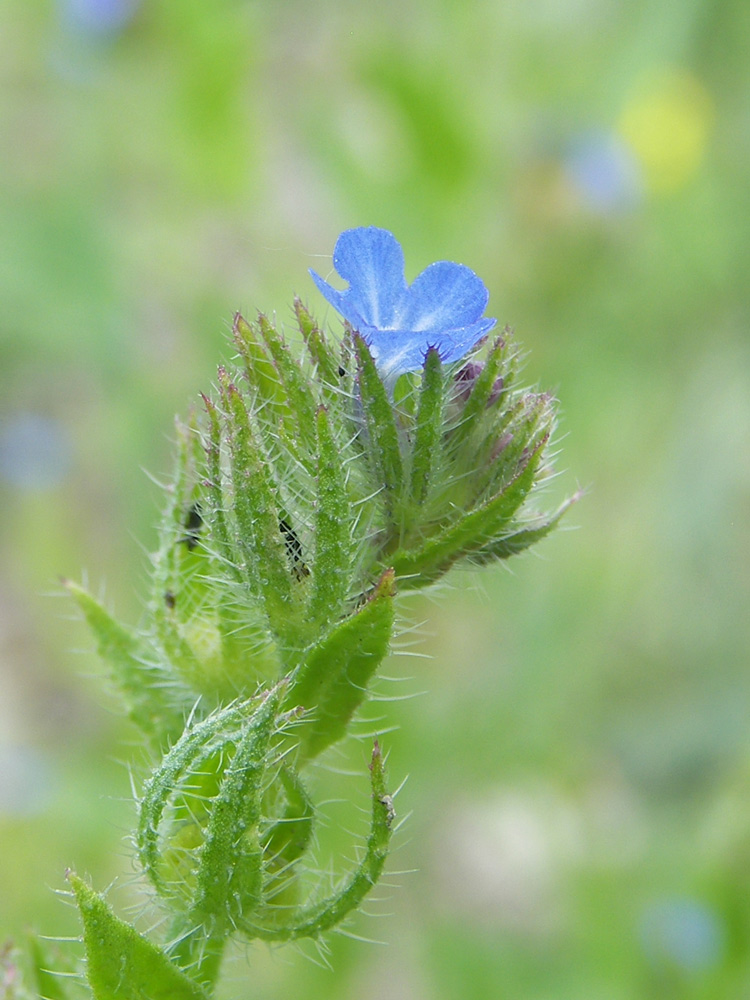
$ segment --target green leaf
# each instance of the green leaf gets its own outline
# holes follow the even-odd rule
[[[270,626],[277,636],[285,636],[289,630],[292,597],[290,575],[282,535],[279,529],[281,514],[277,498],[277,489],[272,480],[268,463],[254,440],[248,413],[241,395],[224,371],[220,370],[221,388],[227,411],[234,508],[239,536],[238,543],[244,555],[250,582],[254,591],[262,600]]]
[[[442,430],[444,381],[439,352],[434,348],[430,348],[425,359],[416,425],[416,430],[412,454],[410,493],[411,502],[418,507],[424,503],[431,485],[433,471],[438,455],[438,444]]]
[[[47,952],[47,948],[43,946],[36,934],[30,933],[28,937],[28,951],[32,973],[38,995],[46,1000],[71,1000],[71,995],[66,986],[66,979],[73,973],[67,969],[56,972],[51,967],[51,958]],[[10,994],[13,999],[15,994]]]
[[[193,778],[201,773],[204,763],[234,738],[245,720],[251,718],[259,701],[255,699],[229,706],[188,727],[165,756],[145,786],[139,810],[139,824],[136,836],[139,861],[158,893],[169,897],[173,896],[173,888],[168,881],[169,871],[165,876],[164,850],[169,847],[169,835],[162,830],[162,817],[167,806],[179,795],[190,797]],[[181,884],[177,887],[183,897],[191,894],[192,886]],[[196,799],[203,793],[195,786],[192,791]]]
[[[398,430],[396,425],[394,411],[369,349],[363,338],[357,334],[353,339],[358,365],[360,394],[369,440],[362,444],[371,461],[378,486],[382,488],[382,502],[389,521],[394,522],[403,480],[403,466],[400,450]]]
[[[311,389],[312,381],[304,373],[281,336],[265,315],[260,313],[258,317],[258,324],[261,335],[277,369],[285,393],[287,405],[293,417],[297,442],[301,445],[298,454],[305,460],[313,451],[315,439],[314,424],[314,416],[318,403]]]
[[[86,590],[70,580],[63,580],[65,586],[78,605],[97,641],[99,656],[111,666],[113,679],[123,694],[131,718],[151,740],[154,749],[158,749],[183,730],[185,692],[158,666],[152,663],[147,652],[135,633],[112,617],[100,603]]]
[[[232,331],[234,342],[244,363],[247,380],[258,403],[257,410],[264,414],[264,418],[272,427],[280,422],[289,423],[291,414],[278,370],[269,356],[258,329],[250,325],[240,313],[235,313]]]
[[[534,484],[537,469],[547,436],[538,442],[534,451],[528,455],[521,469],[502,492],[463,516],[459,521],[415,550],[397,553],[393,558],[393,563],[400,586],[413,589],[428,585],[444,574],[456,561],[486,548],[507,534],[507,528],[517,510],[524,502]]]
[[[333,894],[320,902],[303,907],[292,919],[276,926],[258,922],[247,929],[248,936],[271,941],[285,941],[317,936],[341,923],[347,915],[360,906],[368,894],[380,879],[388,852],[393,822],[395,815],[392,799],[386,790],[384,764],[380,746],[376,740],[373,750],[370,767],[371,775],[372,807],[371,827],[364,856],[356,869]]]
[[[350,531],[352,516],[346,484],[346,476],[338,443],[333,437],[327,410],[321,406],[316,415],[316,423],[318,444],[317,492],[315,512],[315,555],[313,567],[313,584],[309,604],[309,617],[317,624],[335,621],[348,595],[352,566],[352,543]]]
[[[465,447],[467,442],[476,434],[477,428],[483,425],[487,417],[487,412],[495,384],[506,360],[507,341],[499,336],[495,341],[487,359],[476,378],[468,398],[462,408],[458,422],[450,433],[450,447],[454,453]]]
[[[222,776],[219,791],[212,804],[197,874],[197,886],[191,910],[192,917],[203,922],[211,920],[220,925],[229,925],[256,907],[260,899],[262,870],[262,851],[259,839],[259,826],[261,818],[261,801],[271,736],[275,729],[279,698],[277,691],[272,691],[260,704],[246,724],[233,755]]]
[[[502,538],[481,550],[472,557],[472,561],[482,565],[498,559],[508,558],[525,550],[548,535],[557,526],[568,509],[582,497],[583,493],[579,491],[561,505],[552,515],[541,519]]]
[[[321,386],[322,392],[325,398],[330,399],[332,392],[337,393],[340,380],[339,371],[340,363],[337,353],[333,351],[325,336],[299,298],[295,298],[294,307],[299,327],[316,370],[316,377]]]
[[[170,961],[164,953],[129,925],[115,916],[105,900],[72,873],[69,877],[75,894],[84,927],[84,941],[87,959],[87,977],[95,1000],[207,1000],[207,994]]]
[[[285,702],[287,708],[300,705],[310,713],[310,718],[304,719],[293,733],[299,742],[298,753],[300,760],[312,759],[328,746],[345,735],[349,721],[366,696],[367,688],[374,672],[387,654],[394,623],[395,576],[392,570],[386,570],[364,606],[337,626],[311,650],[294,677]]]

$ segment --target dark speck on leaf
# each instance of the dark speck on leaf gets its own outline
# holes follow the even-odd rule
[[[297,579],[301,579],[309,575],[309,570],[302,558],[302,546],[297,534],[290,523],[284,516],[279,519],[279,531],[283,535],[287,554]]]
[[[179,540],[186,544],[187,548],[191,551],[197,546],[199,539],[199,534],[203,524],[203,520],[199,503],[194,503],[189,507],[184,523],[185,535]]]

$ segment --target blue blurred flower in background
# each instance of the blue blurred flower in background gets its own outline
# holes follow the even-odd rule
[[[591,132],[577,137],[565,160],[565,170],[581,198],[591,210],[605,214],[633,207],[639,199],[642,189],[640,171],[634,155],[625,143],[616,136],[606,132]]]
[[[127,25],[135,13],[139,5],[139,0],[61,0],[61,6],[64,17],[75,27],[85,33],[100,34],[116,33]]]
[[[35,413],[20,412],[0,421],[0,484],[5,483],[21,490],[40,490],[54,488],[62,482],[70,469],[72,447],[64,426],[59,421]]]
[[[383,375],[391,376],[423,368],[426,351],[431,347],[437,348],[444,363],[458,362],[496,323],[495,319],[482,317],[490,295],[481,279],[466,266],[446,261],[432,263],[408,286],[404,274],[404,258],[401,246],[389,231],[375,227],[361,227],[342,232],[336,243],[333,258],[334,269],[350,286],[344,291],[336,290],[311,269],[310,273],[324,297],[366,341]]]
[[[697,899],[676,897],[663,899],[651,904],[644,913],[641,921],[640,934],[644,950],[653,962],[666,962],[680,968],[687,973],[694,973],[710,968],[718,963],[723,955],[725,943],[725,929],[717,913],[711,908]]]

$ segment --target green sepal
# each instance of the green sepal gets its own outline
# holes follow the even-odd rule
[[[511,410],[512,419],[500,421],[498,427],[488,436],[480,453],[484,458],[483,466],[475,477],[476,490],[486,491],[494,495],[505,489],[510,481],[517,477],[519,470],[530,460],[535,478],[543,456],[543,448],[549,440],[554,422],[550,396],[546,394],[526,393]]]
[[[561,504],[555,512],[550,516],[531,523],[487,546],[472,556],[472,561],[480,565],[500,559],[505,559],[520,553],[545,537],[557,526],[568,509],[582,497],[583,493],[579,491]]]
[[[175,473],[169,495],[169,501],[159,533],[159,547],[153,557],[151,613],[163,652],[180,677],[194,689],[200,691],[204,667],[202,660],[180,628],[186,617],[186,595],[192,614],[202,606],[211,608],[211,617],[215,617],[212,596],[205,582],[210,576],[208,555],[200,540],[200,529],[190,523],[194,516],[202,526],[202,515],[200,511],[197,471],[204,459],[203,447],[193,418],[187,426],[177,423],[178,449]]]
[[[383,382],[377,370],[374,360],[364,339],[355,333],[354,345],[358,366],[360,395],[369,441],[364,447],[372,462],[377,486],[382,489],[381,498],[388,520],[394,522],[403,481],[403,466],[394,411]]]
[[[507,351],[507,341],[499,336],[495,341],[482,367],[475,380],[468,398],[462,407],[459,420],[455,427],[451,429],[450,446],[452,451],[457,452],[476,434],[477,428],[484,425],[488,417],[488,410],[496,382],[503,368]],[[503,392],[507,393],[507,377],[504,377]]]
[[[337,393],[340,380],[339,370],[340,364],[337,354],[332,348],[325,336],[299,298],[294,299],[294,308],[299,328],[303,336],[310,357],[315,367],[317,378],[321,384],[324,396],[331,398],[331,392]]]
[[[387,857],[395,814],[392,800],[386,789],[384,761],[378,741],[374,745],[370,765],[372,801],[371,826],[364,856],[356,869],[332,895],[321,901],[301,908],[292,918],[277,926],[260,920],[246,929],[248,936],[271,941],[286,941],[317,936],[335,927],[362,904],[367,895],[379,880]]]
[[[424,503],[432,482],[433,472],[438,456],[438,444],[442,431],[444,380],[439,351],[435,348],[430,348],[426,354],[419,400],[411,465],[410,502],[418,507]]]
[[[87,960],[87,978],[95,1000],[207,1000],[207,994],[181,971],[162,951],[114,914],[104,899],[73,873],[69,876],[84,926],[84,942]]]
[[[319,626],[336,620],[348,594],[352,567],[351,510],[346,482],[346,475],[341,459],[340,447],[332,435],[328,411],[321,406],[316,413],[317,445],[318,455],[315,518],[315,554],[313,566],[313,580],[308,609],[308,617]]]
[[[268,464],[254,439],[247,410],[242,396],[225,371],[220,368],[219,373],[221,391],[226,407],[234,506],[238,532],[238,544],[244,555],[250,585],[262,601],[270,627],[277,636],[284,636],[289,630],[292,594],[290,573],[280,527],[281,513]]]
[[[257,411],[263,415],[264,421],[272,427],[282,422],[290,432],[292,425],[292,416],[279,373],[256,329],[255,330],[239,312],[235,314],[232,329],[233,339],[244,364],[247,380],[257,400]]]
[[[203,765],[236,737],[246,719],[251,719],[259,703],[257,698],[249,701],[236,703],[213,713],[206,718],[187,727],[165,756],[146,784],[139,808],[139,823],[136,835],[136,845],[141,866],[158,892],[168,898],[175,900],[174,884],[169,870],[170,860],[165,855],[171,848],[168,836],[162,831],[162,817],[169,804],[178,797],[199,799],[202,794],[206,798],[218,791],[218,776],[204,771]],[[175,886],[182,899],[189,898],[191,890],[184,877]],[[197,822],[194,810],[188,810]],[[204,802],[204,811],[209,807]]]
[[[268,763],[269,743],[276,726],[279,695],[276,688],[265,697],[246,724],[233,755],[222,776],[219,790],[212,804],[196,879],[196,888],[191,909],[191,917],[204,923],[210,921],[220,925],[233,924],[258,906],[262,887],[262,849],[259,837],[262,792]]]
[[[159,666],[155,664],[134,632],[119,622],[86,590],[70,580],[63,580],[64,584],[82,612],[90,629],[96,638],[99,656],[111,667],[111,676],[124,698],[129,715],[149,739],[153,749],[158,750],[183,730],[186,692]]]
[[[314,416],[318,404],[311,390],[311,380],[304,373],[279,333],[264,314],[258,313],[258,328],[279,375],[284,391],[287,405],[293,416],[295,437],[299,447],[298,452],[303,459],[310,454],[314,446]]]
[[[534,484],[536,474],[546,440],[546,435],[536,445],[533,451],[526,456],[520,469],[504,490],[465,515],[453,525],[415,550],[398,552],[392,559],[400,587],[414,589],[428,585],[440,577],[458,560],[488,548],[494,540],[499,540],[514,532],[514,528],[508,529],[514,515],[524,502]]]
[[[207,471],[208,475],[204,483],[205,494],[208,498],[210,510],[206,512],[210,519],[211,535],[216,544],[222,563],[237,580],[241,580],[241,573],[236,563],[234,552],[231,545],[229,529],[227,521],[223,488],[223,474],[221,460],[221,421],[215,404],[208,396],[201,394],[208,419],[208,432],[205,446]]]
[[[286,700],[286,707],[302,706],[309,714],[293,732],[298,742],[297,753],[299,761],[310,760],[322,752],[325,748],[345,735],[351,717],[364,700],[371,677],[388,652],[394,624],[395,573],[390,569],[385,571],[363,607],[332,629],[330,633],[310,651],[294,676]]]

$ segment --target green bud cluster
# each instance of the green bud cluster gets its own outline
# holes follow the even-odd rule
[[[549,472],[546,454],[555,419],[553,398],[515,387],[516,354],[509,331],[480,347],[468,362],[444,366],[436,349],[428,349],[422,371],[384,381],[364,339],[348,327],[340,342],[327,337],[297,300],[298,339],[290,344],[265,315],[250,324],[238,314],[233,322],[236,368],[219,368],[215,395],[203,397],[203,413],[178,426],[178,459],[152,568],[147,619],[141,630],[121,624],[83,588],[68,582],[132,717],[148,741],[156,763],[140,797],[135,845],[140,866],[170,915],[169,930],[158,947],[118,920],[105,902],[74,876],[72,884],[83,916],[90,982],[95,997],[142,996],[196,997],[210,994],[228,937],[286,940],[317,936],[341,923],[378,881],[386,858],[394,814],[378,743],[371,759],[372,826],[359,863],[328,898],[301,899],[298,874],[310,847],[316,811],[305,784],[304,768],[346,733],[393,638],[396,593],[431,585],[461,560],[482,564],[519,553],[552,530],[571,501],[549,514],[538,513],[529,498]],[[128,993],[114,990],[108,948],[140,983]]]

